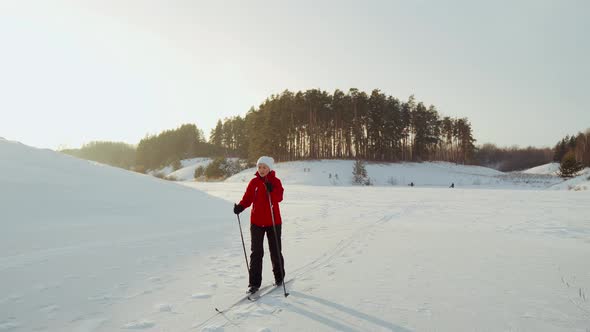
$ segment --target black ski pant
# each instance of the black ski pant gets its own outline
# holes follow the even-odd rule
[[[251,224],[250,230],[251,236],[251,248],[250,263],[249,286],[260,287],[262,280],[262,268],[264,251],[263,246],[264,235],[266,234],[270,251],[274,277],[276,282],[282,281],[284,276],[284,262],[281,249],[282,248],[281,239],[281,225],[276,225],[275,227],[277,238],[275,241],[275,231],[273,230],[273,226],[263,227]],[[278,242],[278,249],[277,246],[277,240]]]

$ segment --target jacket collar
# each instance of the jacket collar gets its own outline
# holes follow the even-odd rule
[[[274,179],[276,177],[275,172],[274,170],[271,170],[267,175],[265,178],[261,177],[257,170],[257,172],[255,174],[256,177],[264,181],[268,179],[269,180]]]

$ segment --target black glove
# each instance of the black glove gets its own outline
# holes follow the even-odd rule
[[[265,182],[266,188],[268,193],[272,192],[273,188],[271,183],[269,182]]]
[[[234,208],[233,210],[236,215],[239,214],[244,211],[245,208],[242,206],[238,204],[234,204]]]

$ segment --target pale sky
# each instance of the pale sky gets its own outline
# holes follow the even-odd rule
[[[60,0],[32,1],[0,0],[0,137],[43,148],[76,147],[93,140],[123,141],[134,145],[146,135],[177,127],[184,123],[195,123],[207,136],[219,118],[245,114],[251,106],[257,106],[273,93],[319,88],[331,92],[355,87],[368,93],[375,88],[404,101],[413,93],[419,101],[435,105],[441,114],[453,117],[466,117],[471,121],[477,144],[552,146],[566,134],[573,134],[590,127],[588,100],[590,88],[590,1],[468,1],[407,0],[403,1],[190,1]]]

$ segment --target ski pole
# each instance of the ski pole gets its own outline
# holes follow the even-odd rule
[[[280,266],[279,267],[281,274],[282,281],[284,292],[284,296],[286,297],[290,294],[286,292],[286,289],[284,275],[284,265],[281,252],[279,245],[278,234],[277,236],[275,221],[274,216],[273,205],[271,199],[270,194],[267,190],[267,194],[269,202],[273,227],[273,229],[275,237],[276,246],[277,250],[277,254],[279,261]]]
[[[246,262],[246,266],[248,271],[248,275],[250,274],[249,265],[246,252],[244,240],[242,231],[240,219],[239,214],[237,214],[238,221],[240,230],[241,238],[243,246],[244,253]]]

